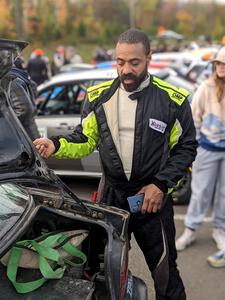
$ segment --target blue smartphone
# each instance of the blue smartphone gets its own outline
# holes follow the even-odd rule
[[[140,211],[143,204],[144,198],[144,194],[136,194],[138,195],[131,196],[127,198],[131,214],[132,213],[136,213]]]

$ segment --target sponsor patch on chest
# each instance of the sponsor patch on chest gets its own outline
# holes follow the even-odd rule
[[[152,129],[162,133],[164,133],[167,126],[167,124],[161,121],[155,119],[151,119],[150,117],[149,122],[149,127],[152,128]]]

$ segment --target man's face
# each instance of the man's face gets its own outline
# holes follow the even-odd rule
[[[137,89],[143,80],[144,81],[147,75],[148,67],[151,57],[151,52],[147,55],[145,54],[144,47],[142,43],[131,44],[125,43],[117,43],[116,50],[115,55],[116,53],[117,71],[119,76],[124,87],[126,91],[131,92]]]

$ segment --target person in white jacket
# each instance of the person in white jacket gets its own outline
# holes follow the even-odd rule
[[[214,71],[211,77],[202,83],[197,90],[193,97],[192,106],[193,119],[195,124],[198,143],[198,147],[196,159],[193,164],[192,179],[192,194],[185,219],[185,229],[183,234],[176,240],[176,247],[178,251],[182,251],[196,240],[196,236],[195,232],[201,224],[208,211],[211,204],[213,201],[213,210],[212,221],[213,227],[212,236],[216,243],[218,249],[221,250],[225,249],[225,158],[225,47],[221,47],[213,61],[214,67]]]

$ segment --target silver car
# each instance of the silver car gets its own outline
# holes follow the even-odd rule
[[[75,126],[79,124],[82,105],[87,95],[86,91],[88,87],[114,78],[117,76],[117,70],[112,68],[113,69],[99,69],[77,72],[66,72],[53,77],[51,80],[43,84],[38,87],[38,97],[36,100],[38,108],[38,116],[36,120],[41,135],[45,137],[50,137],[54,135],[62,135],[67,134],[73,131]],[[57,175],[66,176],[101,177],[101,171],[98,152],[96,149],[90,156],[80,159],[57,159],[51,158],[47,160],[48,166],[55,171]],[[150,73],[156,75],[162,79],[176,86],[183,87],[193,93],[193,86],[183,79],[178,77],[175,71],[169,69],[165,70],[149,69]]]

